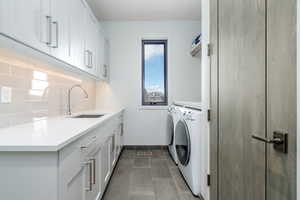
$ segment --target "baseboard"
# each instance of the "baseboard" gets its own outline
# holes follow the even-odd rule
[[[168,146],[164,145],[126,145],[125,144],[124,149],[131,150],[166,150]]]

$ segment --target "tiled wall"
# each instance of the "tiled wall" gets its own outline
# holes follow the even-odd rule
[[[94,109],[95,107],[95,98],[96,84],[93,80],[60,70],[52,67],[33,64],[9,58],[5,58],[0,56],[0,88],[4,87],[8,87],[12,89],[12,101],[8,104],[0,103],[0,128],[3,128],[42,119],[49,117],[57,116],[66,114],[67,104],[67,92],[70,87],[76,84],[80,84],[88,92],[89,96],[87,99],[80,89],[74,89],[72,93],[72,111],[75,112]]]

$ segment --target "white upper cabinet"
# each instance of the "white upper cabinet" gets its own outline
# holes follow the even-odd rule
[[[104,42],[104,48],[103,46],[104,52],[104,63],[103,68],[104,80],[109,81],[110,71],[110,44],[108,39],[105,39]]]
[[[98,74],[99,79],[108,81],[109,77],[109,43],[107,39],[106,39],[102,30],[100,30],[98,36],[99,34],[99,42],[98,49],[99,47],[98,54],[98,61],[99,65]]]
[[[13,22],[14,6],[14,1],[12,0],[9,1],[5,0],[0,0],[0,32],[3,34],[13,37],[12,32],[13,34],[13,27],[15,26],[12,26]]]
[[[85,70],[84,56],[84,52],[85,34],[85,14],[86,8],[84,4],[81,0],[74,0],[70,6],[70,36],[70,47],[71,61],[70,61],[72,65],[76,66],[82,70]]]
[[[49,29],[50,25],[50,0],[11,0],[7,1],[5,0],[1,0],[1,28],[1,32],[10,37],[16,40],[34,48],[49,54],[49,49],[48,44],[50,41]]]
[[[98,36],[99,34],[98,41],[98,70],[97,74],[99,78],[100,79],[104,80],[105,79],[104,62],[105,51],[104,50],[105,40],[104,35],[102,31],[103,30],[99,30]]]
[[[98,23],[97,21],[91,13],[88,8],[86,8],[85,17],[85,34],[84,55],[84,62],[86,70],[90,73],[96,75],[97,69],[97,55],[98,35]]]
[[[103,47],[103,35],[100,34],[98,21],[93,14],[85,0],[8,0],[0,0],[0,33],[8,37],[8,41],[11,38],[21,43],[52,56],[61,61],[90,74],[98,79],[105,79],[104,61],[103,54],[103,50],[105,43]]]
[[[51,51],[51,55],[65,62],[69,63],[71,62],[70,47],[70,25],[69,27],[70,21],[70,11],[69,7],[72,3],[72,1],[70,0],[51,0],[51,45],[50,43]]]

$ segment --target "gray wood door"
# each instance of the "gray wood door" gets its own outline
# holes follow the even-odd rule
[[[269,0],[267,10],[267,106],[267,132],[268,138],[273,138],[273,131],[278,131],[288,133],[288,153],[284,154],[274,150],[273,145],[267,145],[267,159],[268,163],[267,170],[267,200],[296,200],[296,113],[296,28],[296,18],[297,0],[291,0],[286,1],[278,0]]]
[[[255,133],[264,138],[266,129],[265,124],[266,120],[265,109],[265,71],[265,47],[265,2],[262,0],[219,0],[219,120],[219,200],[265,200],[265,146],[259,142],[251,139],[252,134]]]
[[[213,51],[217,56],[213,57],[212,63],[216,63],[212,68],[212,76],[217,78],[216,84],[217,89],[212,89],[216,99],[215,108],[212,108],[215,115],[213,119],[217,121],[212,128],[218,135],[217,140],[218,144],[212,142],[212,145],[218,145],[217,152],[217,161],[213,156],[214,163],[218,165],[218,169],[215,173],[218,178],[214,179],[218,183],[213,183],[218,193],[213,200],[234,200],[238,199],[249,200],[296,200],[296,6],[296,0],[285,1],[277,0],[215,0],[217,15],[216,44],[212,46],[217,48],[217,51]],[[275,130],[288,134],[288,154],[274,150],[273,145],[251,138],[253,134],[262,138],[271,139]]]

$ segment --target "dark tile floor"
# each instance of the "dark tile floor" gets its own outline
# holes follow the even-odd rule
[[[171,158],[167,150],[157,149],[136,150],[134,149],[125,149],[122,154],[103,198],[105,200],[200,200],[194,197],[183,179],[178,169],[171,159]]]

